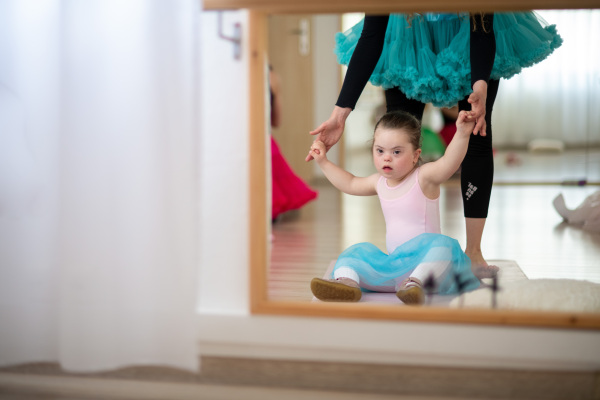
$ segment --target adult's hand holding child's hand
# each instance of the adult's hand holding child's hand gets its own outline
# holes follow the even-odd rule
[[[457,134],[466,135],[470,135],[473,131],[476,125],[476,119],[474,111],[463,111],[465,110],[459,112],[457,120],[456,119]]]
[[[323,142],[319,140],[315,140],[311,146],[311,148],[309,152],[309,156],[310,156],[318,163],[322,162],[322,161],[327,159],[326,154],[326,146]]]
[[[316,135],[315,141],[320,141],[324,143],[325,147],[325,152],[329,151],[329,149],[339,141],[343,133],[346,119],[352,110],[349,108],[343,108],[336,106],[329,119],[323,123],[317,128],[309,133],[312,135]],[[309,161],[313,159],[310,153],[306,157],[305,161]]]
[[[468,101],[471,105],[471,110],[474,114],[476,120],[476,124],[473,130],[473,134],[479,134],[482,136],[486,136],[486,122],[485,118],[486,114],[487,86],[488,86],[486,82],[482,80],[478,80],[473,86],[473,93],[469,96]]]

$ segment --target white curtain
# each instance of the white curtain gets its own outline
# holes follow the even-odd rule
[[[560,140],[570,147],[585,147],[600,144],[600,54],[600,10],[551,10],[537,13],[550,24],[555,24],[563,40],[563,45],[541,63],[525,69],[518,75],[508,80],[501,80],[498,96],[494,108],[494,145],[512,145],[523,146],[533,139],[543,138]]]
[[[0,366],[43,361],[59,362],[68,371],[96,371],[132,365],[163,365],[192,370],[197,370],[195,319],[198,232],[197,87],[196,59],[197,55],[198,2],[194,0],[0,0]]]

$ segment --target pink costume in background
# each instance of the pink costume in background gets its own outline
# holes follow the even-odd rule
[[[317,197],[317,192],[313,190],[299,177],[293,171],[283,156],[275,140],[271,137],[272,182],[272,219],[274,219],[279,215],[287,211],[300,208],[308,202]]]

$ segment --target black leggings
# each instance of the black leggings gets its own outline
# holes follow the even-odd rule
[[[464,216],[468,218],[487,218],[493,180],[494,171],[492,141],[492,125],[491,120],[493,107],[499,86],[499,80],[489,80],[488,85],[486,105],[486,136],[476,135],[471,135],[466,155],[462,163],[461,174],[461,188],[464,210]],[[413,99],[408,99],[397,87],[385,91],[387,107],[387,112],[399,110],[409,112],[420,121],[422,120],[425,104]],[[459,110],[467,110],[471,109],[466,97],[458,103]]]

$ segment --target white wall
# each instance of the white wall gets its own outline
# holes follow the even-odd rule
[[[200,85],[200,152],[201,156],[199,176],[201,186],[200,241],[199,245],[200,261],[199,291],[200,295],[198,310],[203,313],[234,314],[248,314],[248,308],[248,182],[248,167],[249,163],[248,144],[248,64],[247,43],[244,44],[244,52],[241,60],[234,60],[233,44],[218,37],[217,12],[202,12],[199,36],[200,55],[199,66],[201,72]],[[223,13],[223,32],[230,36],[235,22],[242,22],[244,42],[248,39],[247,26],[247,13],[243,11]]]
[[[247,45],[242,61],[233,61],[231,44],[216,37],[216,13],[204,13],[200,35],[201,53],[201,171],[201,232],[200,299],[198,307],[199,341],[201,355],[312,360],[347,361],[420,365],[495,368],[564,370],[600,370],[600,332],[594,331],[504,327],[456,324],[417,323],[398,321],[369,321],[325,318],[306,318],[255,316],[248,314],[248,214],[248,187],[247,183],[248,157]],[[232,21],[241,21],[246,33],[248,13],[244,12],[225,13],[225,29],[230,29]]]

